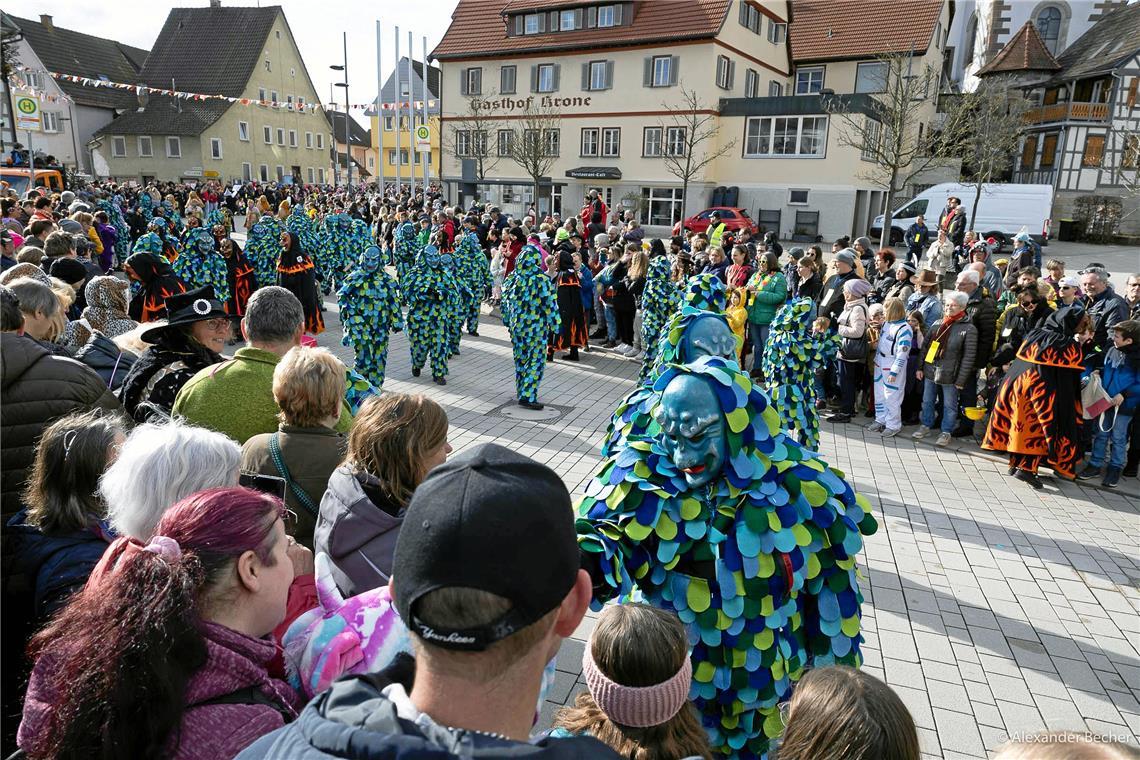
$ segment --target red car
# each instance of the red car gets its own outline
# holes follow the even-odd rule
[[[688,218],[683,221],[683,228],[698,232],[705,232],[710,224],[709,218],[713,212],[719,212],[722,221],[725,225],[726,230],[736,231],[748,227],[754,236],[759,233],[757,225],[750,217],[746,209],[738,207],[712,207]],[[682,223],[676,223],[673,228],[672,235],[681,235]]]

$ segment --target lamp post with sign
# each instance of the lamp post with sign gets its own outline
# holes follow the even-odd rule
[[[15,126],[17,130],[25,130],[27,134],[27,145],[30,176],[28,189],[35,188],[35,176],[34,153],[32,142],[32,132],[39,132],[42,128],[39,99],[28,95],[20,95],[15,98],[15,109],[16,113]]]

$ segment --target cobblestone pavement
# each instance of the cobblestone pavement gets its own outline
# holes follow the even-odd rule
[[[823,425],[822,453],[869,497],[882,526],[868,541],[862,563],[867,577],[864,613],[866,669],[888,682],[907,704],[918,726],[924,758],[982,758],[1003,740],[1046,728],[1086,730],[1135,743],[1140,728],[1140,483],[1125,481],[1131,492],[1116,492],[1048,479],[1040,492],[1006,477],[1004,461],[978,454],[971,444],[942,451],[901,435],[887,440],[854,425]],[[599,462],[598,445],[616,402],[631,389],[638,365],[611,352],[594,349],[577,363],[558,360],[548,367],[539,400],[557,408],[557,418],[534,422],[504,416],[516,411],[510,339],[497,319],[484,318],[479,337],[463,336],[461,355],[451,361],[447,387],[433,386],[430,377],[412,378],[406,336],[392,336],[385,391],[425,392],[445,406],[451,425],[450,441],[457,450],[491,440],[548,464],[562,475],[569,489],[578,496]],[[557,681],[543,710],[542,725],[547,726],[555,710],[585,688],[580,676],[582,647],[595,621],[591,615],[561,649]],[[351,363],[351,350],[342,347],[334,304],[325,317],[330,329],[318,341]]]

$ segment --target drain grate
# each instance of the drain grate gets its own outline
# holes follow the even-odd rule
[[[548,404],[541,410],[531,410],[520,406],[513,400],[491,410],[488,415],[502,416],[511,419],[523,421],[543,422],[555,420],[564,416],[566,409]]]

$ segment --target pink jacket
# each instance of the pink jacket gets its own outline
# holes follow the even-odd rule
[[[305,702],[285,681],[270,676],[267,666],[277,653],[277,648],[271,639],[254,639],[221,625],[206,622],[204,630],[207,648],[207,662],[188,682],[186,697],[187,707],[181,724],[179,745],[168,756],[174,760],[229,760],[258,738],[284,725],[282,713],[273,707],[260,704],[199,704],[252,686],[256,688],[294,718]],[[18,745],[32,756],[39,754],[36,750],[37,737],[52,718],[57,698],[56,685],[44,680],[52,665],[50,656],[43,656],[36,664],[31,676],[18,735]]]

